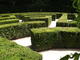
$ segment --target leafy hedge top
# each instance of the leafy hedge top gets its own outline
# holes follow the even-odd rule
[[[58,22],[67,22],[68,18],[67,20],[67,14],[64,13],[61,17]]]
[[[57,23],[64,23],[73,24],[77,24],[77,21],[68,21],[67,14],[63,14],[61,18],[59,19]]]
[[[26,22],[18,23],[14,23],[10,24],[0,25],[0,28],[2,28],[6,27],[19,25],[26,24],[31,24],[38,23],[36,24],[41,23],[45,23],[45,21],[31,21],[33,22],[29,21],[31,22]]]
[[[32,29],[30,30],[34,32],[32,33],[37,33],[50,32],[57,32],[61,31],[72,32],[80,32],[80,29],[76,27],[58,27],[54,28],[38,28]]]
[[[31,49],[27,47],[27,48],[20,46],[15,43],[4,38],[1,38],[0,36],[0,60],[41,60],[41,55],[36,52],[31,50]]]
[[[15,21],[18,21],[20,19],[9,19],[7,20],[0,20],[0,23],[3,22]]]
[[[16,19],[16,16],[15,15],[11,15],[7,17],[0,17],[0,20],[12,19]],[[4,14],[4,16],[5,16],[5,15]]]

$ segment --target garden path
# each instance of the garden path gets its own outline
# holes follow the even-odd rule
[[[43,60],[58,60],[62,57],[68,54],[74,54],[76,52],[80,53],[80,51],[76,50],[63,49],[50,49],[52,50],[42,51],[38,53],[42,54],[43,58]],[[31,37],[24,37],[26,38],[16,39],[18,40],[13,40],[13,41],[22,46],[26,47],[27,46],[31,46]]]
[[[40,52],[38,53],[42,54],[43,58],[43,60],[58,60],[62,57],[68,54],[74,54],[76,52],[80,53],[80,51],[76,50],[72,50],[62,49],[51,49],[53,50],[49,50]],[[26,38],[16,39],[18,40],[13,40],[13,41],[22,46],[26,47],[27,46],[31,46],[31,37],[24,37]],[[56,22],[59,20],[57,19],[54,21],[52,21],[49,27],[50,28],[56,27]],[[69,60],[70,60],[70,59],[69,58]]]

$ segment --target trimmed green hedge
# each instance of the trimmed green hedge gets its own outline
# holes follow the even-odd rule
[[[11,19],[16,19],[16,16],[14,15],[9,15],[11,16],[1,17],[0,16],[0,20],[4,20]]]
[[[54,32],[48,32],[47,33],[48,29],[47,30],[45,29],[41,29],[37,30],[39,29],[34,29],[33,32],[33,34],[31,34],[31,38],[32,46],[33,49],[38,51],[39,50],[43,50],[52,48],[55,44],[56,43],[57,35],[58,31],[56,30],[54,30],[52,28],[52,30],[49,30]],[[54,40],[53,38],[54,36]],[[40,31],[41,31],[41,32],[40,33]]]
[[[49,49],[55,47],[57,39],[58,33],[58,29],[46,28],[38,28],[40,29],[35,28],[37,29],[32,29],[30,30],[34,33],[31,34],[31,38],[32,46],[33,49],[38,51],[43,50]]]
[[[30,16],[26,16],[20,15],[16,15],[16,17],[24,21],[45,21],[47,25],[48,26],[49,26],[52,20],[52,16],[42,16],[44,17],[36,16],[38,17]]]
[[[18,45],[15,43],[8,40],[4,38],[1,38],[0,36],[0,60],[42,60],[42,56],[36,52],[31,50],[31,49],[27,47],[23,47],[19,45]]]
[[[76,17],[75,14],[69,13],[67,17],[69,21],[70,20],[75,20]]]
[[[40,50],[44,50],[52,48],[80,48],[80,38],[79,40],[80,34],[80,29],[79,29],[75,27],[58,27],[54,28],[42,28],[36,29],[38,28],[34,29],[32,29],[30,30],[34,33],[31,34],[32,48],[35,50],[39,51]]]
[[[60,27],[77,27],[77,21],[68,21],[68,20],[67,16],[68,18],[67,14],[63,14],[62,16],[57,23],[57,26]]]
[[[77,15],[79,16],[75,19],[77,21],[77,25],[79,29],[80,27],[80,14]]]
[[[56,14],[55,17],[57,19],[61,18],[62,14]]]
[[[9,20],[0,20],[0,25],[5,24],[15,23],[19,22],[19,19],[11,19]]]
[[[9,39],[13,39],[20,38],[32,35],[30,33],[30,29],[33,28],[37,28],[46,26],[45,22],[43,21],[33,21],[31,22],[26,22],[18,23],[14,23],[10,24],[0,25],[0,36],[5,37]]]
[[[16,17],[17,18],[24,21],[30,21],[30,17],[29,16],[25,17],[24,15],[15,15]]]
[[[31,22],[32,21],[36,21],[34,20],[39,21],[45,21],[47,25],[48,26],[49,26],[52,20],[52,16],[46,16],[44,17],[30,17]]]
[[[57,27],[77,27],[77,21],[63,21],[61,22],[57,22]]]

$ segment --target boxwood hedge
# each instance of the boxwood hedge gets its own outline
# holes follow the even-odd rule
[[[57,25],[59,27],[77,27],[77,21],[72,21],[74,20],[70,21],[69,21],[67,17],[68,17],[67,14],[63,14],[63,16],[58,20]]]
[[[77,27],[77,21],[63,21],[61,22],[57,22],[57,27]]]
[[[31,50],[31,49],[27,47],[23,47],[19,45],[18,45],[15,43],[10,41],[5,38],[0,37],[0,60],[42,60],[42,56],[36,52]]]
[[[44,16],[42,17],[30,17],[30,21],[45,21],[47,25],[48,26],[49,26],[52,20],[52,16]]]
[[[37,28],[46,26],[45,22],[43,21],[33,21],[31,22],[26,22],[18,23],[14,23],[10,24],[0,25],[0,36],[5,37],[9,39],[13,39],[20,38],[28,36],[30,36],[30,29],[33,28]]]
[[[16,19],[16,17],[17,16],[13,15],[6,16],[4,14],[3,18],[1,15],[0,20],[3,20],[12,19]]]
[[[28,16],[18,15],[16,15],[16,17],[24,21],[45,21],[48,27],[49,25],[50,24],[52,20],[52,16],[42,16],[44,17],[36,16],[38,17],[30,16],[32,17]]]
[[[80,34],[80,29],[79,29],[75,27],[57,27],[55,28],[42,28],[36,29],[38,28],[34,29],[31,29],[32,33],[31,35],[32,47],[33,49],[39,51],[40,50],[44,50],[52,48],[80,48],[80,38],[79,40]]]
[[[5,24],[15,23],[19,22],[19,19],[11,19],[9,20],[0,20],[0,25]]]

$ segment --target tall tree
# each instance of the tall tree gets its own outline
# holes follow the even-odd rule
[[[77,26],[80,28],[80,0],[73,0],[73,7],[77,10],[78,14],[78,17],[76,19],[78,22]]]
[[[80,0],[73,0],[73,7],[76,8],[77,11],[80,12]]]

